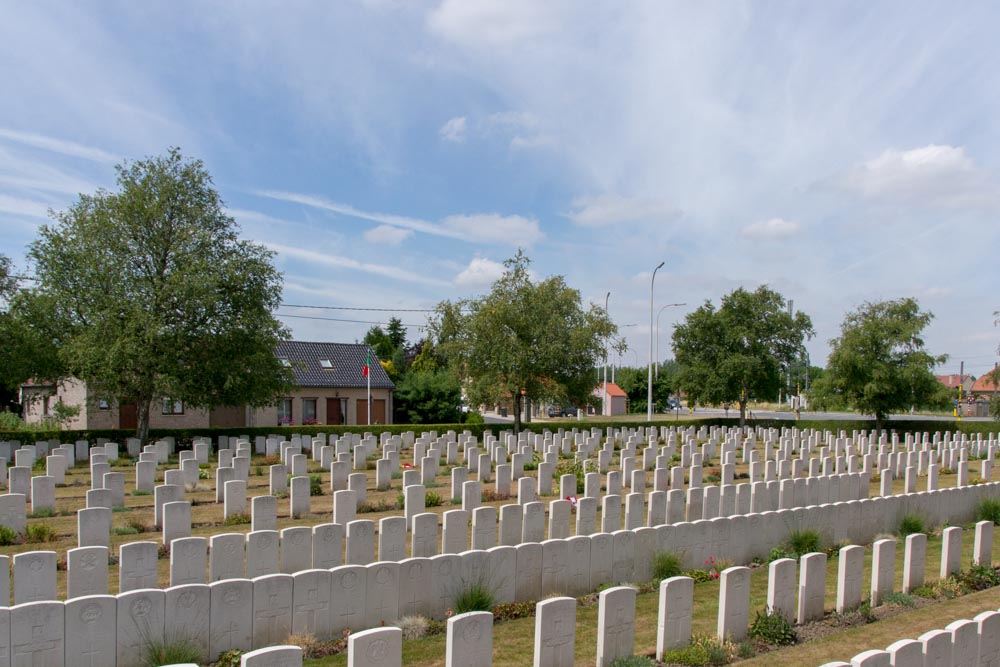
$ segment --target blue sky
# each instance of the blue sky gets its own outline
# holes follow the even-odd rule
[[[484,292],[517,247],[525,248],[538,275],[561,274],[590,302],[609,305],[631,348],[621,359],[627,365],[645,364],[648,353],[650,272],[663,260],[656,282],[655,304],[687,303],[660,316],[660,357],[669,357],[669,328],[690,309],[741,286],[771,285],[812,316],[818,335],[808,345],[813,362],[823,364],[844,312],[867,300],[913,296],[936,317],[925,338],[932,352],[951,356],[940,372],[985,372],[996,362],[1000,229],[1000,43],[996,38],[1000,9],[995,3],[590,2],[515,0],[304,2],[2,2],[0,9],[0,250],[24,268],[23,254],[50,208],[62,209],[80,193],[114,185],[113,164],[179,147],[204,161],[245,235],[273,248],[285,277],[286,304],[412,309]],[[352,341],[362,337],[369,324],[283,318],[300,340]],[[281,313],[378,321],[383,313],[283,308]],[[424,324],[424,313],[398,313],[407,324]]]

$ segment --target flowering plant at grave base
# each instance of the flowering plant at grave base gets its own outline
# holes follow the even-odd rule
[[[413,464],[404,462],[405,463],[401,463],[401,467],[404,468],[411,469],[413,468]]]
[[[732,566],[731,562],[724,559],[715,559],[714,556],[710,556],[704,563],[705,568],[713,579],[719,579],[722,572]]]
[[[571,503],[571,507],[575,510],[577,506],[577,498],[574,494],[574,496],[566,496],[565,499]]]

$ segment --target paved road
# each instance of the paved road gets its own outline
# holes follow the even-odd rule
[[[827,412],[802,412],[802,419],[811,420],[824,420],[843,421],[871,419],[871,416],[862,415],[855,413]],[[907,420],[945,422],[954,422],[956,418],[948,416],[899,414],[890,416],[889,420]],[[761,411],[752,411],[752,418],[757,419],[769,419],[795,421],[795,413],[788,411]],[[513,424],[513,417],[503,417],[490,413],[483,414],[485,424]],[[713,416],[726,416],[726,412],[722,409],[712,408],[697,408],[693,416],[698,417]],[[587,420],[579,421],[572,419],[559,419],[549,420],[545,418],[536,417],[533,421],[540,422],[550,422],[562,425],[577,424],[586,424]],[[690,416],[686,409],[681,409],[677,415],[673,412],[667,414],[657,413],[657,419],[678,417],[685,418]],[[963,417],[961,421],[978,422],[992,421],[987,417]],[[730,409],[728,414],[729,418],[738,418],[739,414],[738,410]]]

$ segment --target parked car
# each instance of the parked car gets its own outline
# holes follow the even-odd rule
[[[561,417],[563,416],[563,408],[560,406],[549,406],[547,413],[548,417],[552,418]]]
[[[578,414],[578,409],[574,406],[564,406],[562,410],[563,410],[563,416],[570,417],[576,417]]]
[[[667,399],[665,410],[666,411],[680,410],[683,407],[679,399],[671,397]]]
[[[547,411],[547,416],[551,418],[560,417],[576,417],[578,413],[578,409],[574,406],[550,406]]]

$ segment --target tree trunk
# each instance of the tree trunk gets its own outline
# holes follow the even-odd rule
[[[149,423],[151,399],[147,397],[145,398],[137,398],[136,403],[136,413],[137,417],[136,436],[141,442],[140,448],[148,443],[149,434]]]
[[[519,393],[515,392],[513,393],[514,401],[514,428],[515,436],[519,435],[521,424],[521,418],[520,414],[521,408],[521,397]]]
[[[876,413],[875,416],[875,420],[876,440],[882,428],[883,419],[883,415]]]
[[[746,423],[746,400],[739,400],[740,414],[740,420],[739,424],[740,428],[745,427]]]

